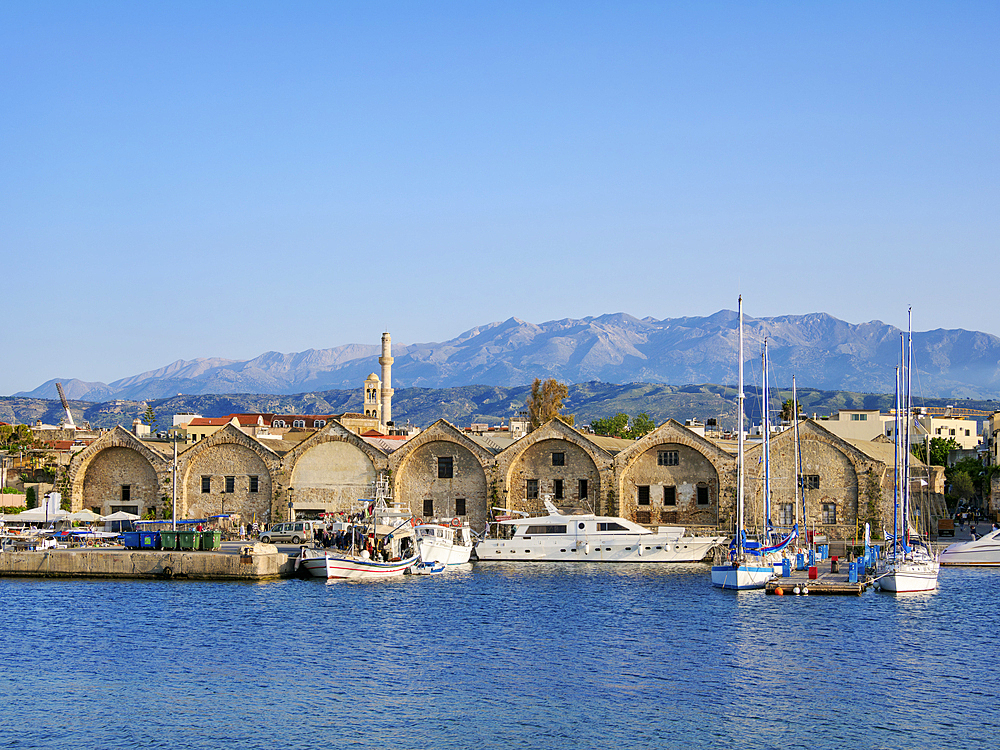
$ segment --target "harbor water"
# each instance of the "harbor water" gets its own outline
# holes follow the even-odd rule
[[[1000,570],[942,568],[937,592],[902,597],[869,592],[860,597],[784,597],[712,589],[705,565],[483,564],[443,575],[358,583],[288,580],[261,583],[0,579],[2,638],[0,748],[233,748],[619,748],[991,748],[1000,745],[1000,633],[997,628]]]

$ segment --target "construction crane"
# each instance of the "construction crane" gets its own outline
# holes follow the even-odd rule
[[[62,405],[65,411],[68,424],[70,428],[75,430],[76,426],[66,397],[61,383],[57,382],[56,387]]]

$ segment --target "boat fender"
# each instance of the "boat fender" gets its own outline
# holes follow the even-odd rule
[[[785,595],[783,590],[780,586],[775,588],[774,593],[776,595],[781,596]]]
[[[801,592],[800,588],[797,586],[796,585],[793,589],[793,593],[798,596]]]
[[[807,595],[809,594],[809,590],[807,587],[803,587],[802,592],[803,595]]]

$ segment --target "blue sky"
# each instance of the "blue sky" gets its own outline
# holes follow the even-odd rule
[[[291,351],[377,341],[387,327],[397,342],[441,341],[481,324],[515,317],[534,322],[615,312],[659,318],[712,314],[744,296],[748,316],[825,312],[854,323],[876,319],[904,327],[912,304],[915,329],[963,328],[1000,334],[994,290],[999,265],[1000,4],[970,2],[688,2],[69,3],[9,0],[0,5],[0,241],[5,315],[0,395],[33,388],[51,377],[110,381],[193,357],[249,358],[268,350]]]

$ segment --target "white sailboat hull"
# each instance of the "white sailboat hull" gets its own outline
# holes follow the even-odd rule
[[[903,593],[931,591],[936,589],[939,569],[938,561],[928,560],[891,560],[887,562],[883,572],[878,579],[879,586],[884,590],[895,593]]]
[[[733,590],[758,589],[764,588],[768,581],[775,577],[775,571],[773,566],[766,565],[746,564],[737,566],[731,565],[712,566],[712,583],[714,587]]]

